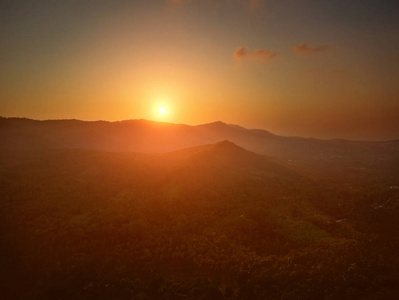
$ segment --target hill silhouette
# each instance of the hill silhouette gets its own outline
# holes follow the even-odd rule
[[[301,176],[265,156],[253,153],[238,146],[227,140],[214,144],[197,146],[168,153],[150,155],[148,166],[155,168],[151,172],[159,174],[159,179],[156,184],[163,185],[179,185],[184,188],[188,185],[192,190],[194,188],[203,193],[202,189],[226,189],[238,191],[244,189],[250,190],[255,187],[265,187],[273,185],[292,184],[295,182],[302,182]]]
[[[274,135],[267,131],[258,129],[247,129],[239,126],[217,122],[194,126],[179,124],[163,123],[144,120],[132,120],[116,122],[97,121],[91,122],[72,120],[54,120],[40,121],[18,118],[0,118],[0,136],[3,142],[0,149],[11,149],[15,150],[28,149],[85,149],[120,152],[134,152],[153,153],[168,152],[189,147],[216,143],[224,140],[228,140],[245,149],[262,154],[290,159],[303,158],[330,158],[344,156],[348,157],[371,156],[396,153],[399,149],[398,141],[380,142],[369,142],[338,140],[323,140],[311,138],[291,137],[285,137]]]

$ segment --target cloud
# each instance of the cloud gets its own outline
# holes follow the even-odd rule
[[[307,44],[302,42],[302,43],[299,44],[292,47],[293,51],[296,53],[304,55],[315,55],[321,52],[323,52],[328,50],[331,48],[330,46],[326,44],[317,46],[316,47],[312,47]]]
[[[239,60],[245,60],[256,61],[261,63],[265,63],[269,61],[274,58],[277,54],[267,50],[260,49],[256,49],[252,51],[251,52],[247,46],[241,46],[236,49],[233,55],[234,59]]]

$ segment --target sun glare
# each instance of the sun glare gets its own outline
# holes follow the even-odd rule
[[[164,107],[160,107],[158,110],[159,114],[164,115],[166,113],[166,109]]]

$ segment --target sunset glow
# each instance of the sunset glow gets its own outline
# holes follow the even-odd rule
[[[399,33],[399,0],[308,0],[304,1],[254,0],[4,0],[0,5],[0,263],[2,270],[0,299],[213,299],[218,300],[313,299],[399,299]]]
[[[100,5],[95,1],[60,3],[46,0],[27,5],[10,2],[0,13],[2,23],[0,35],[5,46],[0,50],[2,63],[1,69],[0,111],[3,116],[21,116],[38,119],[124,120],[129,119],[156,119],[162,115],[169,117],[167,121],[194,125],[219,120],[252,128],[264,128],[277,134],[308,136],[327,138],[337,137],[361,139],[387,139],[398,138],[399,127],[398,80],[399,74],[397,49],[399,45],[398,22],[394,1],[382,5],[368,1],[360,5],[343,1],[312,1],[301,4],[265,0],[209,1],[192,0],[188,1],[159,0],[155,1],[118,1]],[[178,110],[159,112],[159,107],[151,108],[155,95],[171,95]]]

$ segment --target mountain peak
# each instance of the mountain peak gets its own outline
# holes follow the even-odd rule
[[[227,124],[221,121],[215,121],[207,124],[221,125],[223,125],[223,126],[227,125]]]
[[[225,140],[218,142],[213,146],[217,147],[228,148],[235,148],[244,149],[238,146],[234,143],[228,140]]]
[[[243,148],[228,140],[222,140],[224,141],[217,142],[217,143],[213,145],[212,149],[218,152],[220,152],[224,154],[243,154],[252,153]]]
[[[214,121],[216,122],[204,123],[206,124],[196,125],[199,127],[206,127],[217,128],[221,128],[230,127],[227,124],[221,121]]]

